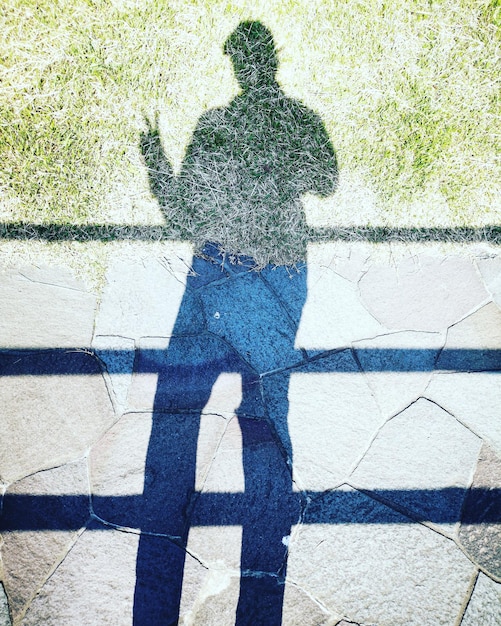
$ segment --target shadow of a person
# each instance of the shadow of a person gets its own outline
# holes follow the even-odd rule
[[[275,79],[278,64],[272,34],[261,22],[242,22],[226,41],[224,51],[230,55],[242,92],[226,107],[206,112],[199,121],[178,177],[174,177],[154,128],[142,137],[141,146],[149,173],[151,188],[171,223],[182,225],[194,238],[217,241],[218,245],[206,243],[201,255],[195,258],[167,351],[152,358],[139,354],[135,371],[151,371],[152,364],[143,360],[157,357],[158,380],[154,404],[152,428],[145,469],[141,534],[137,559],[134,625],[175,624],[178,620],[189,526],[239,524],[242,530],[240,593],[235,623],[271,626],[281,624],[287,557],[286,539],[300,515],[298,500],[292,496],[292,451],[287,428],[289,368],[307,356],[293,345],[306,295],[306,266],[303,261],[292,268],[268,266],[258,272],[252,258],[243,254],[259,249],[272,259],[275,248],[283,246],[294,261],[305,257],[306,227],[300,196],[308,191],[323,196],[333,193],[337,183],[336,156],[320,118],[302,104],[284,95]],[[226,499],[201,499],[195,489],[196,456],[200,417],[220,373],[237,372],[242,379],[242,401],[237,412],[243,446],[244,494],[219,494]],[[266,373],[282,372],[270,386]]]

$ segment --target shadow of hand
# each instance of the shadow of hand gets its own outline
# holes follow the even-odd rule
[[[174,186],[175,178],[172,167],[169,162],[164,152],[158,128],[158,112],[153,122],[145,116],[146,132],[142,132],[140,136],[140,146],[144,161],[147,169],[150,189],[152,193],[157,199],[161,208],[165,211],[166,207],[171,204],[174,198]]]

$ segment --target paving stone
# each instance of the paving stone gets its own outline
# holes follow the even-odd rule
[[[6,493],[3,512],[0,522],[0,528],[6,527],[14,530],[2,531],[4,543],[1,550],[4,572],[4,581],[14,618],[18,618],[55,567],[71,547],[79,528],[84,527],[90,516],[88,500],[88,484],[86,463],[84,459],[57,468],[40,472],[11,485]],[[80,498],[75,502],[72,494],[80,494]]]
[[[308,269],[308,281],[307,298],[303,311],[295,345],[310,350],[322,350],[335,349],[348,346],[354,341],[377,336],[385,332],[381,325],[365,307],[360,300],[358,291],[356,286],[329,268],[313,265]]]
[[[237,418],[232,418],[229,423],[221,439],[212,446],[213,458],[206,460],[206,471],[201,473],[204,478],[199,483],[200,490],[211,492],[217,492],[236,493],[245,491],[245,485],[242,461],[243,451],[242,432]],[[201,422],[205,422],[206,426],[200,434],[205,434],[205,440],[210,436],[209,426],[213,426],[204,415]],[[199,455],[197,450],[197,467]]]
[[[84,286],[76,282],[73,276],[68,270],[61,268],[47,268],[41,269],[30,267],[20,271],[0,274],[0,347],[5,348],[16,347],[20,348],[89,347],[91,341],[96,303],[95,295],[86,292]]]
[[[58,626],[93,626],[97,624],[114,624],[119,626],[132,624],[133,599],[134,595],[136,558],[138,535],[95,527],[84,532],[68,554],[31,603],[23,622],[23,626],[38,626],[42,624]]]
[[[132,380],[132,376],[135,354],[135,342],[129,339],[113,336],[95,336],[92,342],[92,347],[105,366],[110,380],[116,406],[117,413],[123,413],[127,407],[127,395]]]
[[[417,332],[410,331],[383,335],[374,339],[355,343],[354,347],[363,370],[365,370],[369,385],[383,414],[388,417],[397,413],[405,408],[422,395],[431,377],[437,355],[444,342],[443,336],[438,333]],[[388,352],[394,349],[398,352]],[[400,371],[391,371],[396,368]]]
[[[310,244],[308,248],[308,261],[312,266],[317,265],[329,268],[339,275],[353,283],[357,283],[368,268],[371,251],[369,247],[366,243],[352,243],[338,242],[335,244],[331,243],[317,244]]]
[[[196,527],[190,529],[187,547],[189,553],[196,557],[185,564],[180,614],[182,624],[220,624],[234,625],[240,585],[240,553],[242,534],[241,528],[236,526],[224,527]]]
[[[300,489],[325,490],[336,486],[346,478],[383,422],[383,418],[364,378],[356,374],[358,367],[349,350],[313,362],[303,371],[284,372],[264,378],[265,397],[270,418],[292,463],[294,479]]]
[[[116,335],[136,340],[145,336],[171,336],[185,289],[186,278],[191,260],[190,256],[182,263],[174,253],[163,259],[150,258],[137,260],[119,258],[114,261],[107,273],[105,286],[96,320],[95,335]],[[187,252],[181,249],[180,254]]]
[[[188,552],[196,558],[206,569],[210,568],[221,571],[226,571],[230,574],[239,576],[240,572],[240,564],[242,537],[242,526],[206,526],[190,527],[187,545]]]
[[[449,412],[492,446],[501,455],[501,421],[499,417],[499,408],[501,404],[501,386],[499,382],[499,374],[494,373],[469,372],[465,373],[434,373],[430,383],[425,392],[426,397],[435,402]]]
[[[336,618],[326,611],[305,592],[296,585],[286,583],[285,587],[283,613],[283,617],[282,624],[289,626],[333,626],[336,622]]]
[[[304,359],[302,353],[294,349],[294,341],[296,330],[291,320],[299,316],[295,310],[288,316],[277,297],[256,272],[251,272],[209,287],[200,295],[205,313],[208,330],[228,342],[257,372],[262,373],[292,365]],[[295,301],[290,296],[287,303],[289,310],[299,307],[299,312],[305,295],[305,276],[298,274],[295,281],[300,296]],[[280,271],[284,281],[289,279]]]
[[[187,625],[234,626],[240,586],[239,576],[225,569],[217,569],[213,568],[203,569],[196,561],[190,560],[185,567],[185,582],[183,586],[183,597],[181,607],[181,618],[180,623]],[[331,626],[337,622],[328,614],[304,592],[294,585],[285,584],[285,588],[282,624],[289,626]],[[250,613],[248,623],[267,623],[252,621],[253,617]],[[191,591],[194,597],[187,598]]]
[[[465,494],[483,442],[446,412],[427,400],[421,399],[384,425],[359,465],[354,472],[350,481],[355,487],[373,491],[388,501],[425,520],[435,520],[442,529],[452,532],[455,522],[459,522]]]
[[[476,260],[477,266],[487,289],[492,296],[497,305],[501,307],[501,255],[495,256],[487,256]]]
[[[198,431],[199,418],[195,415],[166,415],[155,418],[154,440],[150,440],[152,433],[152,415],[148,413],[141,414],[131,413],[123,416],[92,449],[90,457],[90,475],[93,506],[97,515],[108,522],[131,528],[146,528],[153,532],[160,532],[164,525],[164,517],[169,515],[170,506],[162,507],[163,500],[168,500],[176,486],[180,499],[184,498],[180,505],[179,516],[189,500],[191,490],[202,488],[226,427],[226,421],[218,415],[207,414],[202,417],[200,431]],[[154,493],[147,491],[153,483],[155,489]],[[197,451],[195,464],[194,450],[189,446],[195,446]],[[146,470],[146,495],[142,496],[145,489],[145,466]],[[148,495],[155,501],[146,503]]]
[[[498,626],[501,622],[501,584],[497,583],[480,573],[476,582],[473,594],[468,605],[464,616],[460,626]]]
[[[501,370],[501,310],[493,303],[489,303],[448,329],[445,350],[440,356],[437,363],[437,369],[463,369],[466,361],[468,371]],[[475,351],[475,357],[468,353],[469,349]],[[467,357],[464,356],[466,350]]]
[[[180,624],[191,626],[205,625],[210,626],[234,626],[240,586],[240,575],[235,575],[224,569],[202,568],[199,563],[191,560],[185,566],[184,574],[183,593],[180,614]]]
[[[165,366],[166,355],[171,339],[166,337],[143,337],[137,343],[137,365],[133,373],[127,396],[126,403],[129,410],[145,412],[152,411],[154,408],[159,374]]]
[[[0,476],[7,483],[37,471],[78,458],[115,420],[113,409],[98,360],[88,353],[47,351],[39,353],[17,354],[5,354],[1,356],[0,404],[3,408],[3,420],[0,438]]]
[[[473,572],[473,566],[452,541],[420,525],[410,523],[407,518],[362,494],[350,498],[350,491],[335,490],[321,497],[310,505],[314,510],[305,516],[312,522],[341,517],[348,523],[328,524],[303,524],[298,533],[293,533],[290,545],[288,578],[297,583],[332,612],[340,611],[359,623],[398,626],[446,626],[455,624]]]
[[[10,616],[9,607],[6,594],[3,586],[0,582],[0,626],[11,626],[12,622]]]
[[[394,266],[378,264],[372,265],[359,283],[362,300],[374,316],[390,330],[411,330],[442,331],[460,319],[488,298],[488,294],[469,258],[459,256],[435,257],[421,255],[399,261]]]
[[[485,444],[481,451],[475,474],[471,485],[471,489],[466,498],[462,516],[462,522],[459,534],[459,541],[476,563],[480,564],[485,571],[501,580],[501,499],[499,495],[501,491],[501,458]]]

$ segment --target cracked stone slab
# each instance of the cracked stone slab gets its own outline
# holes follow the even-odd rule
[[[240,586],[240,577],[224,569],[204,568],[191,559],[185,567],[185,573],[179,623],[188,626],[206,625],[211,626],[234,626]]]
[[[30,267],[20,271],[0,274],[0,344],[2,348],[20,348],[89,347],[91,341],[96,305],[96,297],[85,290],[84,286],[76,282],[75,278],[66,268],[41,268]]]
[[[335,349],[349,346],[352,342],[382,334],[385,330],[375,318],[365,307],[360,299],[357,287],[352,283],[338,274],[330,268],[318,265],[313,265],[308,268],[307,295],[295,343],[297,347],[304,348],[308,350],[324,350]]]
[[[213,457],[206,459],[205,468],[201,471],[197,486],[201,491],[233,493],[244,492],[245,484],[242,461],[243,449],[242,434],[238,419],[234,418],[229,421],[226,429],[220,439],[219,445],[213,447]],[[202,421],[200,434],[206,439],[210,436],[210,429],[212,425],[204,414]],[[199,466],[199,454],[197,450],[197,466]],[[208,455],[203,455],[201,459]]]
[[[72,545],[78,528],[84,527],[90,517],[86,461],[82,459],[50,470],[46,470],[32,475],[11,485],[7,490],[0,524],[15,529],[1,533],[4,541],[1,551],[4,573],[4,581],[14,619],[19,619],[31,600]],[[81,500],[76,503],[71,501],[65,502],[65,496],[70,498],[74,494],[81,495]]]
[[[501,386],[499,382],[499,374],[486,372],[469,372],[465,373],[434,373],[425,394],[427,398],[437,403],[491,445],[497,453],[501,455],[501,421],[499,417],[499,408],[501,404]]]
[[[292,536],[289,555],[288,578],[321,602],[328,610],[346,615],[362,624],[390,624],[394,626],[455,626],[464,597],[470,583],[474,567],[452,541],[421,525],[411,523],[401,515],[370,498],[361,494],[356,498],[346,498],[342,495],[351,491],[335,490],[310,503],[310,521],[325,519],[326,511],[335,519],[337,508],[344,519],[349,519],[353,523],[323,524],[304,524]]]
[[[501,622],[501,584],[493,581],[483,574],[480,573],[477,579],[473,593],[468,605],[464,616],[460,626],[498,626]]]
[[[182,518],[177,525],[186,526],[185,508],[190,499],[193,489],[201,489],[206,480],[227,426],[226,420],[219,415],[205,414],[200,418],[191,414],[153,416],[148,413],[141,414],[131,413],[123,416],[92,449],[90,457],[90,475],[93,506],[95,513],[103,520],[125,527],[146,529],[152,532],[161,532],[165,525],[165,518],[169,516],[169,512]],[[235,477],[231,472],[226,478],[227,487]],[[189,446],[196,446],[196,461],[193,450]],[[241,486],[238,482],[234,486],[237,490]],[[173,490],[177,493],[174,499]],[[175,504],[179,505],[176,512]]]
[[[190,529],[187,550],[197,558],[188,560],[185,566],[180,616],[183,624],[225,625],[234,626],[240,586],[240,554],[243,530],[239,527],[226,526],[224,527],[196,527]],[[298,587],[290,584],[286,584],[284,594],[283,617],[282,623],[292,626],[328,626],[334,623],[331,616],[317,603]]]
[[[110,380],[116,406],[118,413],[123,413],[127,408],[127,397],[132,378],[135,354],[135,342],[129,339],[115,336],[95,336],[92,342],[92,347],[105,366]]]
[[[462,369],[464,362],[461,351],[476,350],[476,357],[468,356],[468,369],[472,371],[501,370],[501,310],[493,303],[489,303],[448,329],[445,347],[446,351],[441,354],[437,363],[437,369]]]
[[[113,261],[106,275],[106,283],[96,319],[95,335],[116,335],[136,340],[145,336],[169,336],[172,332],[184,291],[191,258],[186,246],[181,246],[179,253],[166,254],[164,258],[149,258],[141,260],[118,258]]]
[[[491,256],[477,259],[477,265],[487,289],[491,294],[494,300],[498,306],[501,306],[501,256]]]
[[[336,618],[298,586],[286,582],[284,596],[283,617],[282,624],[289,626],[333,626],[336,622]]]
[[[350,351],[343,351],[313,362],[299,371],[293,370],[266,377],[263,382],[267,407],[272,422],[292,463],[294,480],[300,489],[323,490],[332,488],[344,481],[382,423],[383,418],[364,377],[358,374],[358,367]]]
[[[477,563],[487,572],[501,580],[501,524],[489,521],[493,519],[501,520],[501,502],[499,496],[494,496],[501,488],[501,459],[489,446],[483,445],[476,470],[471,486],[472,491],[468,493],[463,510],[461,527],[459,533],[459,541],[473,559]],[[476,523],[471,523],[473,518]]]
[[[0,476],[7,483],[32,473],[79,457],[114,421],[115,415],[98,360],[90,354],[83,352],[46,352],[27,354],[6,353],[1,356],[2,375],[0,379],[0,404],[3,408],[3,427],[0,436]],[[26,372],[32,371],[48,373],[27,376]],[[68,373],[62,375],[53,373],[61,370]]]
[[[220,624],[230,626],[234,626],[240,585],[240,551],[242,535],[241,528],[234,526],[224,527],[199,527],[190,529],[187,547],[188,553],[196,557],[185,563],[183,586],[180,611],[181,624]]]
[[[233,418],[227,428],[209,471],[200,496],[193,508],[192,523],[200,526],[238,525],[243,528],[242,550],[243,570],[278,573],[284,562],[291,525],[299,520],[300,508],[297,496],[293,495],[291,474],[271,428],[265,420],[245,418]],[[201,551],[202,560],[208,558]],[[230,557],[228,565],[234,564]]]
[[[441,528],[452,532],[460,517],[465,494],[483,442],[446,412],[427,400],[420,399],[384,425],[359,465],[354,472],[351,479],[353,485],[364,490],[371,490],[408,512],[426,520],[438,520]],[[439,498],[434,494],[442,491]]]
[[[460,256],[435,257],[422,255],[398,261],[394,266],[378,264],[372,265],[360,281],[359,286],[362,300],[373,315],[390,330],[409,330],[442,331],[459,320],[480,304],[487,300],[489,296],[472,263],[468,258]]]
[[[370,340],[354,343],[354,348],[362,368],[365,372],[370,387],[383,414],[389,417],[404,409],[422,395],[431,378],[438,352],[443,346],[443,336],[438,333],[408,331],[383,335]],[[398,363],[395,363],[395,356],[384,352],[386,350],[398,350]],[[400,371],[390,371],[397,366]]]
[[[356,284],[367,270],[369,266],[371,251],[370,247],[365,243],[349,242],[336,242],[336,244],[330,243],[317,243],[308,245],[308,263],[312,266],[319,266],[328,268],[347,280]]]
[[[96,526],[82,534],[66,557],[45,584],[31,603],[23,621],[23,626],[38,626],[42,624],[57,626],[93,626],[97,624],[114,624],[119,626],[132,624],[133,603],[135,580],[135,572],[138,535],[101,528]]]

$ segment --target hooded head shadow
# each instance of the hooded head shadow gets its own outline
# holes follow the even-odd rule
[[[239,525],[242,531],[240,593],[235,623],[281,625],[287,558],[286,540],[300,515],[300,503],[292,488],[292,449],[287,428],[289,368],[306,361],[306,352],[295,347],[295,338],[306,294],[306,264],[307,227],[300,195],[310,192],[323,196],[333,193],[337,183],[336,156],[320,118],[301,103],[286,96],[276,81],[278,62],[272,35],[261,22],[242,22],[226,41],[223,51],[230,56],[241,91],[228,106],[207,111],[198,122],[178,176],[174,176],[156,129],[150,126],[140,140],[152,190],[173,230],[201,247],[201,252],[194,260],[168,350],[155,356],[156,364],[142,362],[146,357],[138,353],[136,372],[158,370],[151,436],[146,462],[134,611],[134,624],[170,624],[178,621],[189,528],[193,525]],[[242,437],[242,460],[246,491],[238,494],[214,494],[215,502],[195,490],[196,458],[200,418],[218,375],[228,372],[239,373],[242,383],[242,401],[236,413]],[[279,258],[295,262],[295,268],[262,266]]]

